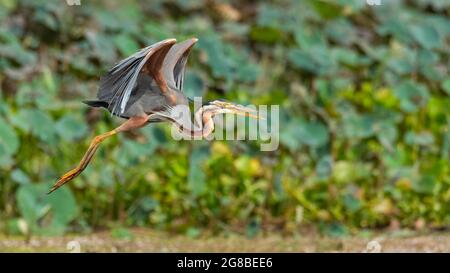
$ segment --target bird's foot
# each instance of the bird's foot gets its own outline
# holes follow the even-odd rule
[[[49,191],[48,194],[52,193],[54,191],[66,183],[70,181],[76,177],[81,173],[81,170],[78,168],[74,168],[59,178]]]

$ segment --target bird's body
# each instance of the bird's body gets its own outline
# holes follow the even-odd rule
[[[179,111],[179,109],[189,109],[189,100],[183,92],[183,84],[185,67],[190,50],[197,41],[196,37],[177,44],[175,39],[167,39],[147,47],[121,61],[111,68],[106,75],[101,78],[96,100],[84,101],[91,107],[103,107],[116,116],[127,119],[123,124],[113,130],[95,137],[92,141],[87,151],[77,167],[60,177],[49,193],[76,177],[86,168],[102,141],[117,133],[142,127],[149,123],[165,121],[176,124],[182,133],[194,136],[205,136],[211,133],[214,128],[213,115],[221,113],[231,113],[257,117],[247,113],[253,110],[238,105],[222,101],[213,101],[197,110],[195,114],[195,126],[186,125],[188,111]]]
[[[198,41],[194,38],[175,45],[175,39],[168,39],[147,47],[129,57],[115,65],[105,76],[101,78],[99,91],[97,95],[98,101],[87,101],[87,104],[94,106],[100,105],[106,108],[114,115],[126,118],[148,115],[158,112],[163,112],[166,108],[173,107],[177,105],[188,105],[188,100],[182,91],[182,83],[184,75],[184,66],[191,47]],[[150,59],[153,55],[154,59]],[[186,58],[179,58],[183,56]]]
[[[128,101],[124,112],[120,114],[114,112],[114,108],[115,104],[110,102],[110,99],[103,97],[99,97],[98,100],[93,100],[83,101],[88,105],[94,107],[102,107],[107,109],[114,115],[128,119],[134,116],[149,115],[155,113],[164,111],[168,106],[183,105],[189,106],[189,99],[183,94],[176,96],[175,103],[168,101],[166,97],[161,95],[161,92],[159,87],[151,77],[145,74],[141,74],[138,78],[137,83],[132,92],[133,96]],[[154,118],[148,122],[162,121],[160,118],[154,117]],[[177,92],[171,90],[168,92]]]

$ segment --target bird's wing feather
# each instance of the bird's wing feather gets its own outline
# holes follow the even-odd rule
[[[163,63],[162,72],[168,84],[177,89],[182,91],[183,87],[183,83],[185,71],[185,67],[190,50],[197,41],[196,37],[176,44],[171,47]]]
[[[106,75],[101,78],[98,95],[98,99],[109,103],[112,108],[111,113],[119,116],[125,112],[125,108],[132,92],[132,91],[136,84],[139,73],[146,73],[153,77],[163,93],[167,88],[163,75],[162,67],[164,58],[171,47],[175,44],[176,40],[174,39],[167,39],[147,47],[121,61],[111,68]]]

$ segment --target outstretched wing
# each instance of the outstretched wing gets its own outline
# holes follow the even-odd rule
[[[167,81],[168,85],[182,91],[185,71],[185,68],[190,50],[195,43],[199,39],[193,38],[176,44],[171,47],[164,60],[162,69],[164,77]]]
[[[99,100],[107,102],[109,104],[112,114],[121,115],[125,112],[125,108],[129,99],[133,89],[136,85],[139,73],[145,73],[151,76],[158,85],[163,93],[167,91],[167,83],[164,78],[162,67],[164,59],[167,54],[176,41],[175,39],[167,39],[142,49],[138,52],[121,61],[111,68],[106,75],[101,78],[100,83],[99,91],[97,96]]]

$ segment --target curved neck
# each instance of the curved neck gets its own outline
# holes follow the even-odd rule
[[[205,137],[211,134],[214,129],[214,123],[212,117],[214,113],[214,112],[210,110],[206,110],[202,107],[198,109],[194,115],[194,124],[188,128],[184,126],[180,125],[180,131],[184,134],[191,137]]]

